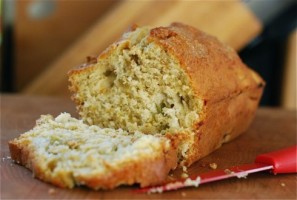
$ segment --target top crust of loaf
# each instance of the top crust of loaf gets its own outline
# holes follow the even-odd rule
[[[234,50],[228,46],[221,43],[218,39],[192,27],[181,23],[173,23],[168,27],[161,27],[155,28],[150,31],[150,39],[162,46],[172,54],[179,60],[181,65],[190,78],[195,91],[198,97],[208,101],[215,102],[238,94],[246,90],[252,89],[264,86],[264,82],[259,75],[245,66]]]

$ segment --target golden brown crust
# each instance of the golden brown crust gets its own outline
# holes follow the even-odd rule
[[[223,100],[212,104],[206,105],[205,110],[206,110],[205,119],[197,126],[196,130],[195,140],[194,144],[188,153],[188,159],[184,164],[188,166],[192,163],[201,158],[207,155],[221,146],[222,144],[230,141],[245,131],[246,131],[253,119],[258,105],[258,99],[254,99],[254,96],[251,96],[250,92],[251,93],[260,95],[262,89],[258,89],[258,91],[248,92],[242,93],[234,97]]]
[[[188,152],[188,159],[182,164],[189,165],[218,148],[224,143],[227,137],[228,141],[234,138],[247,129],[253,118],[261,96],[265,84],[261,77],[244,65],[234,50],[227,46],[221,43],[215,38],[204,33],[190,26],[179,23],[174,23],[168,27],[160,27],[152,29],[150,33],[150,40],[160,45],[178,59],[184,70],[188,75],[197,97],[204,100],[204,106],[203,110],[200,114],[200,121],[196,123],[194,130],[196,135],[192,146]]]
[[[156,152],[156,154],[148,157],[143,157],[133,161],[129,160],[123,165],[116,168],[111,166],[106,174],[98,176],[89,176],[91,177],[81,176],[75,177],[75,183],[82,184],[94,189],[111,189],[116,187],[120,185],[131,185],[137,183],[142,187],[160,184],[165,181],[170,170],[175,169],[177,161],[176,150],[173,148],[168,150],[165,146],[165,142],[164,140],[163,151],[161,152]],[[24,166],[32,171],[34,176],[35,177],[44,181],[49,182],[59,187],[65,188],[68,187],[63,181],[60,177],[53,177],[46,174],[45,170],[40,167],[40,163],[35,157],[33,149],[31,149],[26,145],[17,141],[17,139],[13,139],[15,140],[9,141],[9,149],[11,154],[12,160],[19,164]]]
[[[162,46],[179,60],[181,65],[190,78],[193,87],[198,97],[213,102],[233,96],[236,96],[237,94],[250,88],[257,88],[259,84],[263,84],[263,80],[257,75],[253,76],[251,70],[246,67],[233,49],[219,42],[216,38],[206,34],[190,26],[179,23],[174,23],[168,27],[159,27],[151,30],[149,39]]]

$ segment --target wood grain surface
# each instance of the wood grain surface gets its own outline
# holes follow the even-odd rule
[[[133,193],[133,189],[137,188],[137,186],[125,186],[109,191],[93,191],[87,188],[61,189],[33,178],[31,172],[23,167],[16,164],[11,161],[7,143],[10,140],[18,136],[25,131],[31,129],[34,124],[36,119],[42,114],[51,114],[56,115],[62,112],[69,112],[76,117],[74,105],[70,100],[61,98],[32,97],[13,95],[1,95],[1,158],[0,162],[1,170],[1,199],[196,199],[200,198],[211,199],[296,199],[296,174],[273,175],[267,172],[263,172],[249,175],[246,179],[239,179],[235,178],[207,184],[195,188],[191,188],[159,194],[141,194]],[[231,166],[236,165],[253,162],[256,155],[286,147],[296,144],[296,111],[292,111],[268,108],[260,108],[257,113],[256,118],[247,132],[233,141],[225,145],[215,152],[192,165],[188,170],[189,174],[196,174],[212,170],[208,167],[210,163],[217,163],[219,169],[225,169]],[[174,176],[180,176],[180,169],[173,172]]]
[[[139,1],[133,1],[123,0],[94,25],[90,29],[86,34],[79,39],[51,65],[25,88],[22,93],[31,94],[35,94],[64,96],[68,94],[66,73],[72,68],[85,62],[86,56],[93,55],[98,55],[112,43],[119,38],[132,24],[156,26],[166,26],[176,21],[191,25],[219,38],[223,42],[238,50],[240,49],[259,34],[262,26],[260,22],[244,4],[240,0],[224,1],[157,1],[153,0]]]

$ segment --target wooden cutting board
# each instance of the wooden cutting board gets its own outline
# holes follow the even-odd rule
[[[244,3],[238,0],[226,1],[156,1],[152,0],[140,1],[133,1],[123,0],[94,25],[83,37],[79,38],[75,44],[51,65],[47,67],[45,71],[22,91],[27,94],[36,94],[65,96],[69,95],[67,87],[67,72],[72,68],[85,62],[86,56],[93,55],[98,55],[112,43],[116,40],[133,24],[156,26],[165,26],[176,21],[191,25],[219,38],[223,42],[238,50],[242,48],[258,35],[261,30],[261,24],[257,18],[244,5]],[[75,26],[75,22],[70,22],[66,26]]]
[[[249,175],[246,179],[241,179],[235,178],[207,184],[194,188],[190,188],[169,192],[162,194],[141,194],[133,193],[133,189],[137,188],[137,186],[127,186],[108,191],[93,191],[87,188],[61,189],[33,178],[31,172],[23,167],[16,164],[11,161],[7,143],[10,140],[18,136],[25,131],[31,129],[34,124],[36,119],[42,114],[51,114],[56,115],[62,112],[69,112],[76,117],[74,105],[69,99],[56,98],[34,97],[1,95],[1,162],[1,198],[6,199],[189,199],[187,198],[196,199],[200,198],[209,199],[230,199],[269,199],[273,198],[280,199],[296,199],[296,174],[271,175],[267,172],[263,172]],[[212,170],[208,167],[210,163],[216,163],[219,169],[225,169],[231,166],[236,165],[253,162],[256,155],[267,152],[290,146],[296,144],[296,111],[266,108],[260,108],[257,113],[255,119],[250,128],[247,132],[233,141],[225,145],[215,152],[192,165],[188,170],[189,174],[197,174]],[[173,174],[177,177],[180,176],[180,170],[176,170]]]

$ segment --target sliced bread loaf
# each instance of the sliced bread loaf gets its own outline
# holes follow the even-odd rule
[[[152,185],[162,183],[170,170],[175,168],[178,164],[187,166],[218,148],[224,143],[229,141],[245,131],[253,119],[257,107],[264,87],[264,82],[260,76],[243,64],[236,52],[216,39],[190,26],[178,23],[174,23],[168,27],[151,28],[147,27],[134,27],[128,32],[124,34],[121,40],[113,44],[97,58],[82,66],[69,72],[70,88],[73,93],[72,99],[76,102],[78,111],[82,120],[73,119],[69,114],[61,114],[55,119],[51,116],[42,116],[32,130],[9,142],[12,159],[32,170],[36,177],[59,186],[71,188],[77,185],[84,185],[96,189],[103,188],[110,189],[122,184],[131,184],[138,183],[142,186]]]
[[[95,189],[103,188],[110,189],[123,184],[128,185],[139,183],[142,187],[162,183],[170,170],[176,167],[176,152],[170,144],[170,141],[157,135],[148,135],[138,132],[132,134],[120,129],[116,130],[107,128],[102,129],[97,126],[88,126],[81,121],[73,118],[68,114],[64,113],[55,118],[49,115],[42,116],[37,122],[36,126],[31,130],[23,134],[19,137],[9,142],[9,146],[12,159],[28,168],[32,170],[35,177],[58,186],[63,187],[71,188],[77,185],[83,185]]]
[[[78,111],[82,119],[88,124],[117,129],[120,128],[132,133],[138,131],[148,134],[162,134],[171,139],[172,143],[178,146],[178,156],[180,165],[189,165],[218,148],[224,143],[229,141],[245,131],[252,121],[263,90],[264,82],[259,75],[244,65],[234,50],[220,42],[215,38],[190,26],[179,23],[174,23],[170,26],[153,28],[145,27],[134,27],[128,32],[124,34],[121,40],[113,44],[97,58],[82,66],[69,72],[70,89],[73,93],[73,99],[76,103]]]

